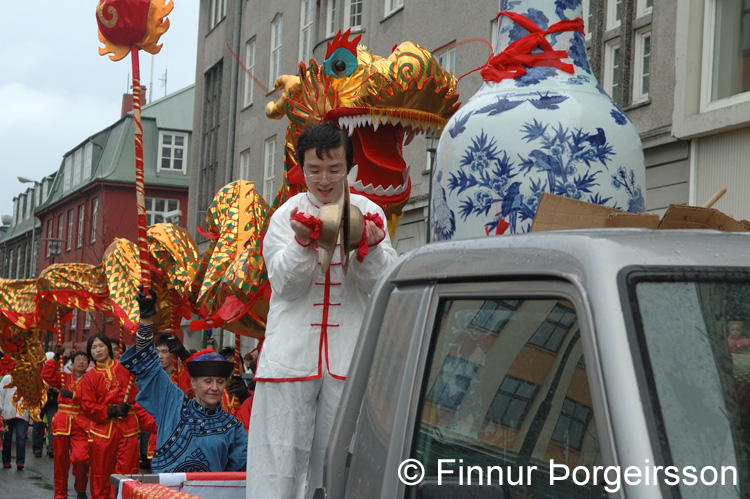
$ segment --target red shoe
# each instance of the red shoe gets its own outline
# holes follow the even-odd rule
[[[11,468],[11,463],[9,462],[3,462],[3,468],[7,469]]]
[[[24,465],[22,462],[21,464],[17,464],[17,470],[21,471],[22,470],[24,469]]]

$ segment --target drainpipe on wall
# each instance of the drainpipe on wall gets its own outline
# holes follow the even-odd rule
[[[234,176],[233,170],[235,155],[235,138],[237,113],[238,92],[241,68],[240,63],[231,58],[232,64],[235,69],[230,102],[229,139],[227,154],[228,158],[228,167],[225,172],[224,185],[232,181]],[[241,39],[242,17],[242,7],[244,2],[240,1],[236,3],[236,15],[234,44],[233,51],[239,56],[241,53],[240,47]]]

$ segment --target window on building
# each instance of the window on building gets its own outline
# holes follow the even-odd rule
[[[593,20],[592,13],[592,0],[582,0],[582,14],[584,22],[584,33],[586,40],[590,39],[592,31],[592,24]]]
[[[404,0],[385,0],[384,4],[385,6],[385,10],[384,14],[386,16],[403,7],[404,3]]]
[[[73,158],[71,154],[65,158],[63,176],[63,189],[66,193],[70,189],[72,185],[73,165]]]
[[[638,18],[646,15],[651,14],[653,7],[653,0],[637,0],[636,14]]]
[[[91,325],[91,314],[85,312],[84,315],[85,322],[84,323],[84,328],[86,329],[90,329]]]
[[[605,52],[603,88],[615,102],[618,102],[619,95],[620,67],[620,45],[619,40],[605,44]]]
[[[160,151],[160,160],[158,170],[182,172],[185,175],[187,168],[186,157],[187,140],[188,140],[186,133],[166,131],[160,131],[159,135]]]
[[[226,0],[210,0],[209,23],[209,30],[216,26],[226,15]]]
[[[480,365],[458,356],[448,355],[432,388],[427,395],[426,400],[437,405],[441,408],[456,411],[461,404],[463,398],[468,390],[474,376],[479,369]]]
[[[68,212],[68,222],[67,243],[66,250],[69,251],[72,249],[73,234],[74,224],[74,212],[71,208]]]
[[[92,164],[93,146],[94,145],[90,142],[85,145],[84,149],[83,168],[83,176],[82,180],[85,182],[89,180],[91,176]]]
[[[77,327],[78,310],[74,309],[72,315],[72,317],[70,325],[70,330],[72,331],[76,331]]]
[[[33,211],[34,206],[34,202],[33,191],[29,192],[27,192],[25,196],[26,198],[26,217],[24,218],[31,218]]]
[[[485,417],[485,421],[503,425],[510,428],[519,429],[528,411],[529,406],[533,402],[539,387],[539,386],[533,383],[519,379],[506,375],[497,391]]]
[[[299,55],[298,59],[306,63],[312,58],[312,51],[314,43],[313,38],[313,31],[314,9],[315,2],[312,0],[302,0],[300,4],[300,30],[299,51]]]
[[[558,303],[543,322],[529,341],[529,344],[541,347],[547,350],[554,352],[558,351],[563,341],[570,331],[576,318],[575,312],[571,309]]]
[[[145,201],[146,207],[147,223],[149,226],[157,223],[161,223],[165,222],[165,213],[173,212],[179,209],[179,199],[149,198],[147,197]]]
[[[713,26],[709,26],[709,32],[703,41],[709,45],[703,53],[708,53],[708,68],[704,71],[707,75],[708,93],[708,103],[712,102],[750,91],[750,0],[738,1],[714,0],[706,2],[707,17],[713,20]]]
[[[254,90],[255,82],[254,84],[255,68],[255,38],[246,43],[245,54],[245,68],[246,70],[244,78],[243,101],[243,107],[251,105],[253,101]]]
[[[14,250],[10,249],[8,253],[8,264],[7,273],[6,275],[8,279],[12,279],[13,277],[13,264]]]
[[[353,31],[360,30],[362,27],[363,0],[346,0],[344,17],[344,30],[349,29]]]
[[[54,219],[50,218],[47,223],[47,237],[48,241],[46,243],[46,250],[45,254],[46,258],[50,258],[50,243],[49,239],[52,239],[53,229],[53,220]]]
[[[271,200],[275,194],[274,190],[275,168],[274,168],[276,160],[276,137],[266,139],[264,146],[264,173],[263,194],[263,198],[267,200]]]
[[[439,138],[439,134],[435,132],[430,132],[426,137],[426,159],[425,172],[430,172],[435,165],[436,157],[436,150]]]
[[[239,179],[250,180],[250,149],[248,148],[240,153],[240,166]]]
[[[90,243],[96,242],[96,238],[98,217],[99,203],[98,198],[94,198],[92,202],[92,213],[91,228]]]
[[[452,74],[455,74],[455,48],[450,48],[452,49],[445,50],[438,53],[435,57],[437,61],[444,69]]]
[[[23,267],[22,258],[23,254],[21,248],[19,247],[17,251],[17,256],[16,269],[15,278],[20,280],[23,276]]]
[[[611,29],[619,27],[621,23],[622,11],[622,0],[607,0],[607,9],[606,16],[607,24],[607,29]]]
[[[591,408],[581,403],[566,397],[563,402],[562,409],[552,436],[553,441],[563,444],[567,447],[577,450],[581,450],[583,440],[592,412]]]
[[[73,174],[71,187],[75,187],[81,183],[81,179],[83,159],[83,153],[82,149],[79,149],[74,152],[73,167]]]
[[[53,245],[52,252],[59,254],[62,250],[62,241],[64,241],[64,214],[60,214],[58,218],[58,238],[57,236],[58,241],[52,243]]]
[[[78,230],[77,234],[76,247],[79,248],[82,246],[83,242],[84,223],[85,209],[85,204],[80,204],[78,211]]]
[[[218,169],[218,138],[221,120],[221,89],[223,65],[220,61],[204,74],[204,100],[203,105],[201,149],[199,179],[198,202],[198,212],[206,212],[216,192],[216,180]],[[198,235],[199,242],[203,241],[202,236]]]
[[[279,14],[272,23],[271,26],[271,47],[269,65],[269,87],[274,87],[276,79],[281,75],[281,59],[282,47],[283,25],[283,17]]]
[[[519,300],[486,300],[471,320],[470,325],[495,333],[499,333],[508,321],[514,314],[519,304]]]
[[[650,27],[649,30],[637,32],[635,38],[635,51],[634,66],[633,89],[633,103],[646,102],[649,98],[650,76],[651,37]]]
[[[337,20],[336,13],[337,0],[329,0],[327,5],[326,18],[326,36],[329,37],[333,36],[337,31]]]

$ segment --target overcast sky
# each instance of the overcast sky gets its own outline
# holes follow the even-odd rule
[[[23,2],[0,0],[0,137],[0,215],[12,215],[12,199],[32,184],[21,184],[16,177],[20,175],[37,180],[58,170],[63,156],[87,137],[119,120],[122,95],[130,90],[131,56],[117,62],[98,54],[99,44],[95,16],[97,0]],[[151,60],[153,56],[153,100],[165,96],[165,88],[160,80],[167,70],[166,92],[171,93],[194,83],[199,6],[197,0],[175,0],[173,9],[169,16],[170,27],[160,40],[164,47],[156,56],[140,51],[141,82],[148,86],[151,79]]]

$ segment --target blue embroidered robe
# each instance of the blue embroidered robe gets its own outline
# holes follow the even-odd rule
[[[245,471],[247,455],[247,435],[241,422],[223,410],[220,404],[215,409],[206,409],[196,401],[187,398],[181,389],[176,386],[161,366],[152,343],[139,351],[133,346],[124,353],[120,359],[123,366],[136,376],[136,383],[139,389],[136,401],[153,416],[158,428],[156,448],[152,462],[153,473],[176,472]]]

